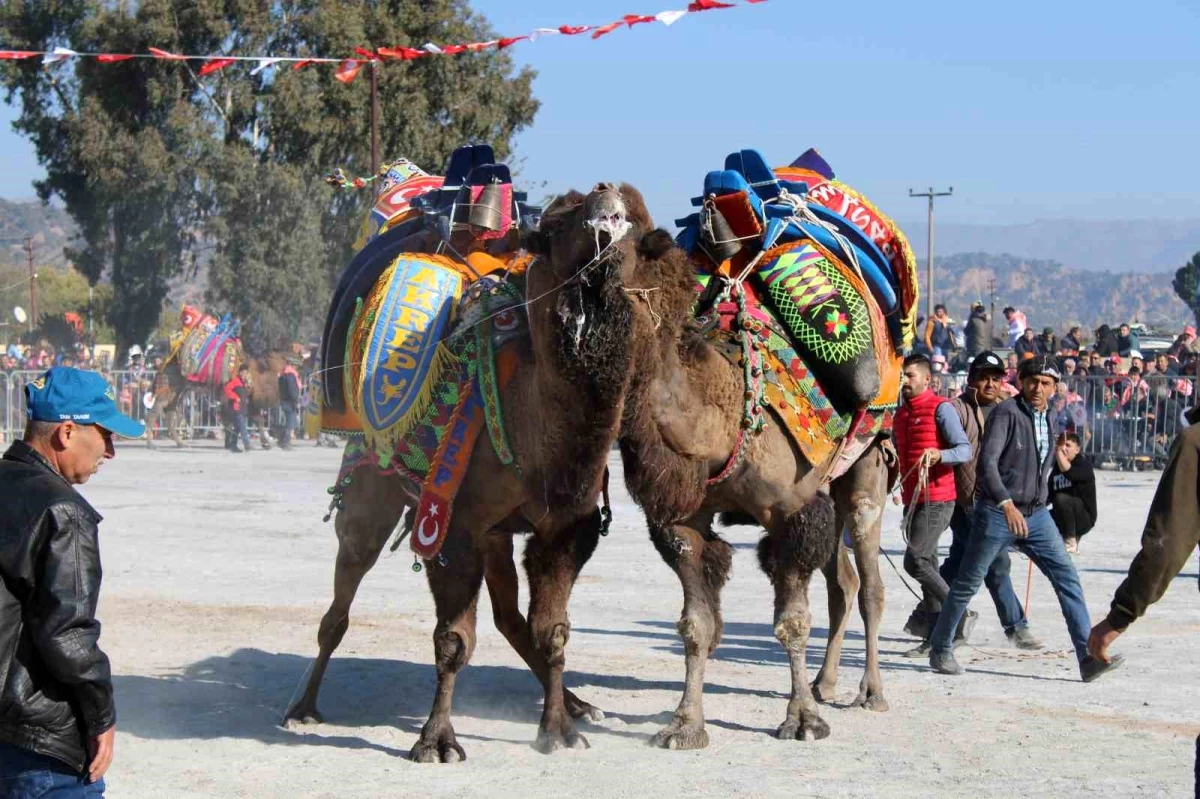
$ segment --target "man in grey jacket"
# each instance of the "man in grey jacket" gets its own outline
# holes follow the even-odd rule
[[[1088,654],[1087,641],[1091,626],[1080,580],[1047,508],[1048,480],[1054,459],[1055,423],[1046,409],[1060,377],[1050,358],[1036,356],[1021,363],[1018,374],[1021,384],[1021,396],[1000,404],[988,418],[978,461],[978,493],[971,534],[961,565],[931,636],[930,666],[940,673],[957,675],[964,672],[953,656],[952,635],[999,551],[1014,543],[1037,564],[1055,588],[1077,656],[1082,679],[1087,683],[1121,664],[1118,658],[1103,662]]]

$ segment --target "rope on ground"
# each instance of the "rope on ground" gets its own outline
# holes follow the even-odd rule
[[[880,545],[880,551],[885,557],[894,570],[901,581],[909,591],[918,601],[922,601],[923,597],[915,591],[905,578],[903,574],[897,567],[887,551]]]
[[[964,641],[961,645],[992,658],[1015,660],[1052,660],[1065,659],[1069,657],[1074,657],[1074,653],[1069,650],[1039,651],[1020,651],[1008,652],[983,649]]]

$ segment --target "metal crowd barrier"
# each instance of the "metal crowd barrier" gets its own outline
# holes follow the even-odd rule
[[[1112,374],[1104,376],[1065,376],[1051,405],[1061,429],[1072,430],[1080,436],[1084,453],[1097,465],[1134,470],[1163,467],[1173,439],[1187,424],[1182,415],[1197,403],[1197,377],[1153,375],[1140,379],[1135,385],[1127,375]],[[957,397],[965,388],[967,376],[956,374],[936,374],[934,388],[942,396]]]
[[[150,433],[156,439],[169,439],[165,415],[145,408],[142,397],[154,387],[155,371],[106,370],[101,372],[114,388],[118,406],[122,412],[137,420],[148,424]],[[215,439],[222,437],[224,428],[219,400],[204,391],[191,391],[184,396],[177,407],[176,423],[183,439]],[[0,413],[0,428],[5,442],[21,435],[25,426],[24,385],[44,374],[44,370],[19,370],[0,374],[0,398],[4,402]],[[275,432],[282,428],[284,417],[279,407],[268,411],[268,427]]]

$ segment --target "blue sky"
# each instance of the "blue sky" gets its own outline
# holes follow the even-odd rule
[[[771,0],[763,4],[687,16],[673,26],[645,25],[592,41],[584,37],[550,37],[512,47],[513,57],[538,69],[535,92],[543,104],[534,125],[518,139],[523,179],[537,184],[533,196],[605,180],[628,180],[642,189],[660,225],[685,214],[707,171],[721,166],[727,151],[756,146],[774,163],[786,163],[811,145],[821,151],[842,179],[858,188],[918,236],[924,231],[923,201],[908,199],[907,188],[954,186],[955,196],[938,204],[939,221],[1010,224],[1049,218],[1200,217],[1200,101],[1200,3],[1142,2],[836,3]],[[586,3],[539,0],[473,0],[504,36],[560,24],[601,24],[627,14],[686,7],[686,0],[592,0]],[[38,168],[28,145],[8,129],[12,111],[0,105],[0,150],[5,168],[0,197],[28,197]]]

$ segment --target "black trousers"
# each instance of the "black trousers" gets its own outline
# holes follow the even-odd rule
[[[949,586],[939,573],[937,553],[939,538],[949,525],[954,511],[955,501],[921,503],[910,510],[912,514],[906,531],[907,545],[903,562],[905,571],[921,584],[923,596],[921,607],[933,617],[940,613],[942,602],[947,598]]]
[[[1069,494],[1060,492],[1054,495],[1051,514],[1054,521],[1064,539],[1074,538],[1078,539],[1091,530],[1094,525],[1095,521],[1088,513],[1082,500]]]

